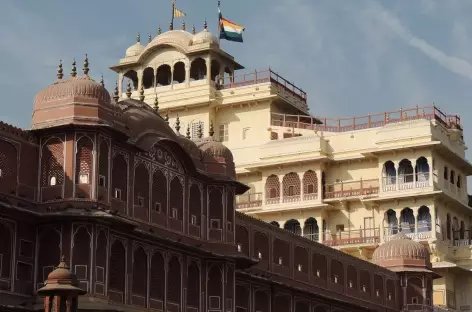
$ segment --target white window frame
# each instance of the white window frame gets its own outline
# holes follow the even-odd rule
[[[85,185],[90,183],[89,174],[90,173],[83,172],[79,172],[78,180],[78,184],[80,184]],[[82,182],[82,178],[83,178],[86,177],[86,182]]]
[[[115,188],[114,191],[114,198],[118,200],[122,200],[122,190],[118,188]]]
[[[229,125],[230,124],[227,123],[219,125],[218,130],[218,137],[220,142],[227,142],[229,139]]]
[[[106,185],[106,177],[103,175],[99,175],[99,185],[100,187],[104,187],[105,189]]]

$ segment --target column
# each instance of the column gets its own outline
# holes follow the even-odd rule
[[[413,208],[413,214],[415,221],[415,239],[418,239],[418,210],[417,206],[414,210]]]
[[[395,161],[396,174],[396,191],[400,190],[399,189],[399,162]]]
[[[379,223],[380,233],[379,232],[380,239],[380,243],[382,243],[386,240],[384,239],[385,233],[385,226],[384,228],[385,222],[385,218],[386,214],[384,211],[383,216],[384,217],[380,219],[380,225]]]
[[[186,64],[185,67],[185,76],[186,86],[189,87],[190,83],[190,68],[191,68],[190,64]]]
[[[139,89],[140,90],[143,83],[143,70],[139,70],[137,71],[138,79],[138,87],[137,89],[139,93]]]
[[[434,168],[433,167],[433,161],[432,157],[427,157],[427,159],[429,167],[429,180],[428,178],[429,187],[432,187],[434,182],[433,179]]]
[[[122,72],[120,72],[118,78],[118,85],[119,95],[121,99],[122,97],[122,96],[123,90],[122,92],[124,75]]]
[[[206,64],[207,78],[206,76],[207,83],[210,83],[211,81],[211,56],[208,56],[206,59]]]
[[[323,229],[323,218],[320,214],[320,216],[315,218],[317,222],[318,228],[318,232],[319,236],[318,241],[319,243],[323,243],[324,234]]]
[[[278,175],[279,183],[280,194],[279,199],[279,203],[283,203],[284,193],[284,188],[283,181],[284,175]]]
[[[320,169],[316,170],[317,180],[317,190],[318,200],[322,201],[322,171],[323,170]],[[320,224],[319,226],[321,226]]]
[[[432,233],[431,234],[431,238],[435,240],[436,238],[437,240],[436,229],[436,209],[434,205],[433,207],[429,207],[431,218],[431,229]]]
[[[299,222],[301,230],[300,232],[300,236],[303,237],[304,237],[304,233],[305,219],[298,219],[297,221]]]

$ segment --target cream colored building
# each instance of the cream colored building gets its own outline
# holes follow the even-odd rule
[[[472,166],[465,158],[465,145],[459,117],[445,114],[434,106],[422,107],[349,118],[332,120],[312,117],[308,111],[306,93],[271,70],[245,72],[232,56],[220,49],[218,41],[206,28],[198,32],[175,30],[164,32],[146,44],[137,43],[128,49],[125,57],[111,68],[119,74],[118,87],[121,97],[144,98],[148,104],[157,108],[181,134],[192,138],[212,133],[233,151],[238,179],[251,186],[250,192],[237,199],[239,210],[310,239],[329,245],[357,257],[369,259],[377,246],[399,231],[429,247],[434,270],[443,277],[434,281],[434,303],[438,308],[468,312],[472,305],[472,251],[471,235],[472,213],[467,192],[467,176],[472,175]]]

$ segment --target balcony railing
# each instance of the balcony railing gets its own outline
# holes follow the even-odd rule
[[[251,193],[240,195],[236,197],[236,204],[238,209],[244,209],[257,207],[261,207],[262,205],[262,193],[258,192],[260,193]]]
[[[431,312],[433,311],[433,307],[429,305],[419,304],[408,304],[404,306],[404,310],[412,312]]]
[[[425,222],[419,221],[417,226],[413,223],[404,222],[399,226],[390,226],[384,229],[384,241],[390,241],[395,234],[401,232],[413,240],[418,241],[425,241],[432,238],[432,223],[427,221]]]
[[[456,115],[446,115],[434,105],[433,106],[417,107],[410,109],[401,109],[397,111],[378,113],[365,116],[361,116],[348,118],[329,118],[272,113],[271,125],[291,128],[297,128],[330,132],[346,132],[380,127],[392,123],[423,119],[430,120],[434,120],[438,123],[449,129],[456,129],[463,130],[460,121],[460,117]]]
[[[368,229],[362,229],[346,231],[342,231],[332,234],[328,231],[324,233],[324,237],[323,244],[330,246],[355,245],[362,244],[376,244],[380,242],[380,228],[370,228]]]
[[[430,172],[420,172],[413,174],[401,174],[397,176],[393,175],[394,176],[384,176],[382,179],[382,188],[383,192],[388,192],[400,190],[408,190],[421,188],[425,188],[430,186],[429,177],[430,179]]]
[[[304,233],[303,237],[304,237],[312,241],[314,241],[318,242],[319,240],[319,233]]]
[[[379,190],[379,179],[361,180],[363,179],[356,181],[339,182],[331,184],[326,185],[325,199],[343,198],[357,196],[362,196],[369,195],[378,194]]]
[[[264,69],[266,70],[255,71],[243,74],[215,79],[220,82],[218,84],[218,89],[227,89],[257,84],[269,82],[276,84],[280,87],[292,94],[298,98],[304,103],[306,104],[307,100],[307,94],[301,89],[297,87],[292,83],[282,77],[270,69]],[[303,110],[307,112],[307,107],[304,107]]]

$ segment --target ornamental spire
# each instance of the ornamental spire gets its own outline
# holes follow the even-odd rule
[[[184,32],[186,29],[186,24],[184,20],[183,19],[181,27]]]
[[[192,30],[192,34],[195,35],[196,34],[196,30],[195,25],[193,25]]]
[[[210,121],[209,132],[210,137],[213,137],[214,134],[213,121]]]
[[[175,129],[178,134],[180,130],[181,129],[180,124],[180,120],[178,114],[176,118]]]
[[[74,57],[74,59],[72,65],[72,70],[70,74],[72,77],[76,77],[77,73],[76,62]]]
[[[62,60],[60,60],[58,67],[57,73],[57,77],[58,79],[62,79],[63,77],[63,69]]]
[[[154,102],[154,104],[153,108],[156,113],[158,113],[159,109],[158,103],[158,99],[157,94],[156,94]]]
[[[157,31],[157,35],[160,35],[162,32],[160,25],[159,24]]]
[[[190,133],[190,124],[188,124],[187,127],[186,134],[186,138],[189,139],[191,138]]]
[[[140,95],[139,94],[139,99],[142,103],[143,102],[145,98],[144,94],[144,90],[143,85],[141,85],[139,93]]]
[[[140,34],[138,31],[136,38],[137,43],[140,43]]]
[[[172,31],[173,29],[173,23],[171,20],[169,23],[169,30]]]
[[[204,136],[203,135],[202,123],[199,123],[197,133],[198,138],[200,139]]]
[[[131,98],[131,93],[132,95],[131,89],[131,85],[129,81],[128,82],[126,92],[127,97],[130,98]]]
[[[206,30],[207,30],[208,27],[206,18],[205,19],[203,27],[205,31]]]
[[[151,43],[152,39],[152,35],[150,33],[148,36],[148,43]]]
[[[164,120],[165,120],[168,125],[169,123],[169,117],[168,112],[167,110]]]
[[[102,86],[103,87],[105,87],[103,74],[102,73],[100,83]]]
[[[89,71],[89,65],[88,56],[86,52],[85,57],[83,65],[83,71],[84,75],[88,75]]]
[[[116,81],[116,87],[115,85],[113,100],[114,98],[115,103],[118,103],[119,97],[118,85],[118,81]]]

